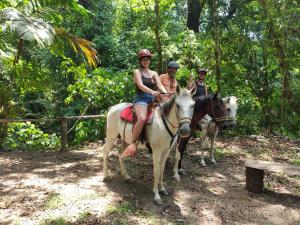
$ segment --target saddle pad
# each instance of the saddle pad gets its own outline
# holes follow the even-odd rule
[[[129,122],[134,123],[136,119],[136,116],[134,110],[133,104],[130,104],[120,112],[120,118],[125,121]],[[152,123],[153,118],[154,114],[154,110],[150,110],[152,111],[148,111],[146,120],[148,125],[149,124]]]

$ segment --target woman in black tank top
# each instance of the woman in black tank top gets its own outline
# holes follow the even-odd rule
[[[207,88],[204,81],[207,74],[207,69],[203,68],[199,68],[201,69],[198,69],[198,79],[188,85],[189,90],[192,86],[196,85],[196,94],[192,97],[194,98],[205,95],[207,95]]]
[[[136,95],[134,101],[134,109],[137,117],[137,121],[133,129],[132,140],[129,146],[122,152],[121,158],[129,156],[134,156],[136,152],[136,145],[139,138],[141,132],[146,121],[148,104],[150,104],[159,93],[157,89],[162,92],[166,92],[165,88],[161,83],[156,72],[149,69],[150,62],[152,55],[150,51],[146,49],[139,50],[138,56],[140,65],[140,69],[136,69],[134,72],[134,80],[136,87]]]

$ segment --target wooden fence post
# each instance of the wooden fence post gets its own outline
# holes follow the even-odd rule
[[[61,151],[66,151],[67,149],[67,120],[64,116],[62,119],[61,117]]]

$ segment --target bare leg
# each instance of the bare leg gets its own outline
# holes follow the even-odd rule
[[[121,155],[121,159],[122,158],[129,156],[134,156],[136,153],[136,143],[140,135],[144,125],[146,121],[147,113],[147,105],[137,104],[134,107],[138,119],[133,129],[132,138],[131,142]]]

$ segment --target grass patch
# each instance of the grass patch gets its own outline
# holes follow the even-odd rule
[[[291,161],[293,162],[292,163],[296,165],[300,165],[300,159],[295,159]]]
[[[239,153],[235,153],[230,150],[225,148],[226,149],[215,147],[214,156],[217,161],[220,160],[224,158],[237,156],[238,154]]]
[[[82,221],[88,218],[92,215],[90,212],[86,211],[87,212],[83,212],[79,214],[79,216],[78,220],[81,221]]]
[[[44,209],[54,209],[60,207],[63,203],[62,199],[58,193],[50,193],[48,196],[44,207],[46,208]]]
[[[46,219],[40,223],[38,224],[41,225],[66,225],[69,223],[62,217],[58,217],[56,218],[52,218]]]
[[[119,205],[115,206],[109,205],[108,207],[107,205],[106,212],[110,214],[121,213],[121,214],[128,213],[135,211],[135,208],[132,203],[125,201],[127,202],[123,202]]]

